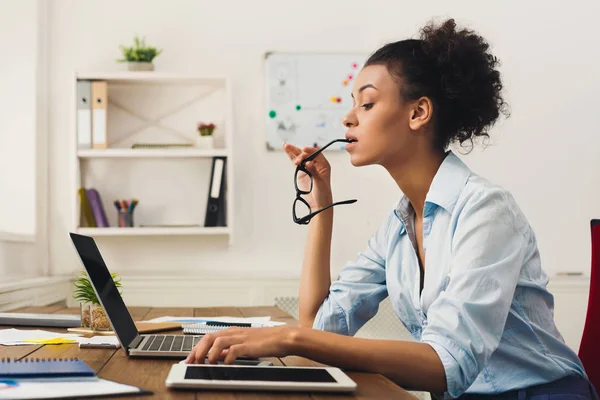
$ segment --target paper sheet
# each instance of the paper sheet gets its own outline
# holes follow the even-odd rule
[[[8,329],[0,330],[0,345],[12,346],[13,345],[30,345],[42,343],[45,341],[51,341],[47,344],[72,343],[78,343],[74,340],[80,335],[76,334],[57,333],[41,330],[24,330],[11,328],[13,329]]]
[[[139,392],[139,388],[102,379],[94,381],[72,381],[48,382],[0,381],[0,399],[37,399],[75,397],[81,396],[102,395],[130,393]]]
[[[280,322],[270,321],[270,316],[260,317],[247,317],[249,318],[221,316],[223,317],[180,317],[166,316],[164,317],[155,318],[144,322],[170,322],[193,323],[199,323],[213,321],[231,323],[250,323],[261,324],[266,327],[286,325],[284,322]]]

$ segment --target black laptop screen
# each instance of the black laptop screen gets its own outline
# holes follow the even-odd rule
[[[123,346],[128,347],[138,334],[137,329],[131,317],[115,284],[95,242],[91,237],[70,233],[72,240],[98,297],[108,316],[117,336]]]

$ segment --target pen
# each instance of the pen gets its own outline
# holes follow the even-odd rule
[[[231,323],[227,322],[211,321],[207,321],[206,324],[208,326],[218,326],[239,327],[253,327],[253,324],[249,323]]]
[[[134,199],[130,202],[128,210],[130,212],[132,212],[136,205],[137,205],[137,201],[138,200]]]
[[[183,324],[197,325],[214,326],[239,327],[249,327],[256,328],[265,327],[265,325],[261,323],[244,323],[224,322],[212,320],[207,320],[189,319],[182,318],[173,322],[179,322]]]

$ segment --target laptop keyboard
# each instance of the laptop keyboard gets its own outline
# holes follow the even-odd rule
[[[191,351],[201,338],[201,336],[165,335],[151,335],[143,347],[141,351]]]

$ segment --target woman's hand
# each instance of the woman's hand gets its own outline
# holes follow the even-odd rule
[[[333,203],[330,179],[331,172],[331,168],[329,163],[321,152],[314,160],[306,163],[305,167],[311,173],[313,180],[313,187],[311,193],[302,196],[309,204],[313,211],[328,206]],[[284,143],[283,147],[293,164],[297,166],[307,157],[316,151],[316,148],[306,147],[301,149],[288,143]],[[299,174],[299,182],[298,187],[303,190],[307,190],[310,186],[310,178],[305,174]]]
[[[203,364],[206,356],[211,364],[223,359],[223,357],[226,364],[231,364],[240,356],[255,358],[262,357],[283,357],[289,355],[292,351],[292,347],[295,337],[296,331],[300,328],[288,327],[270,327],[266,328],[231,328],[220,332],[207,334],[199,341],[188,356],[185,362],[186,364],[199,363]]]

